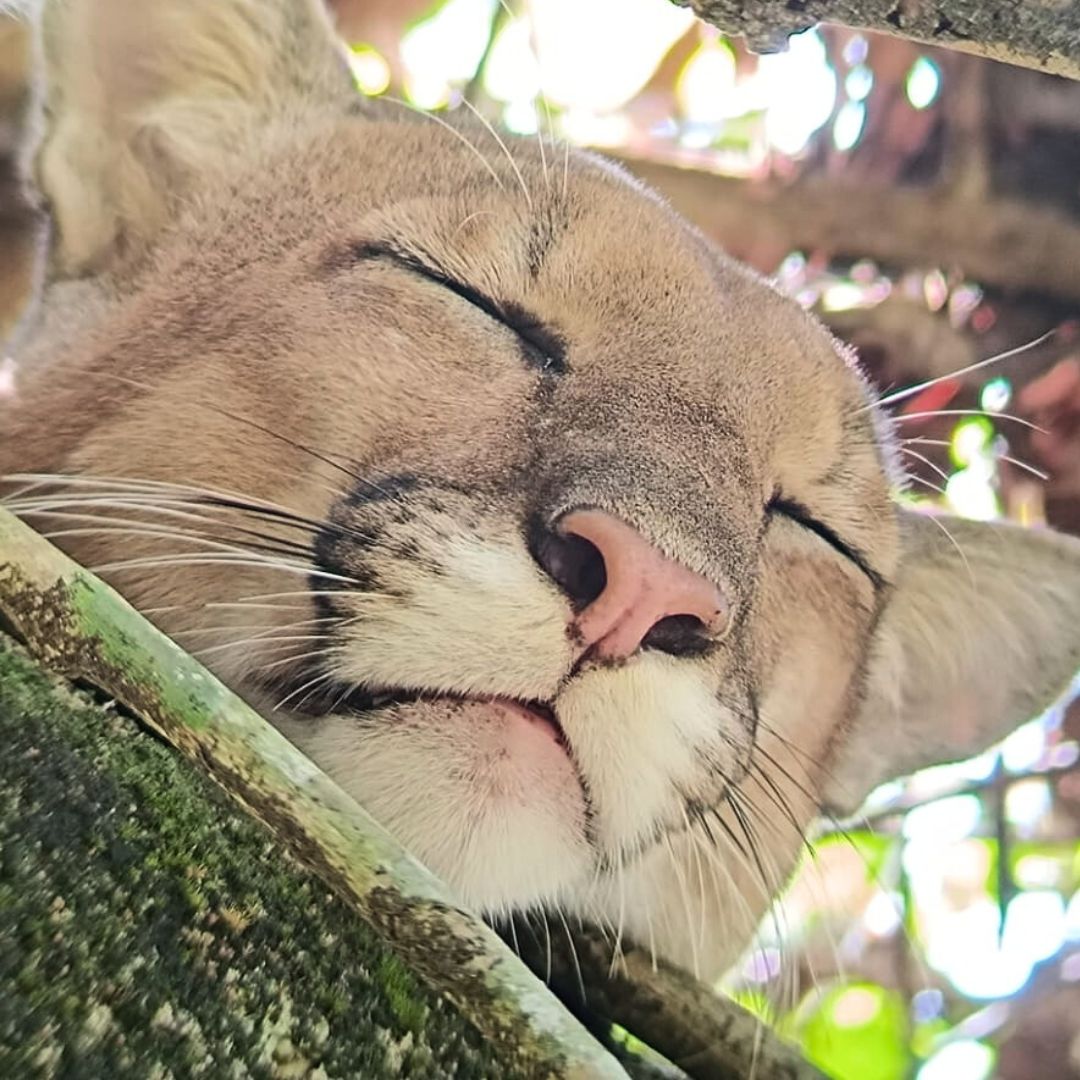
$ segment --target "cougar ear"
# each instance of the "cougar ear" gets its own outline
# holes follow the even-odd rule
[[[876,784],[929,765],[962,759],[985,750],[1019,724],[1034,717],[1061,695],[1080,669],[1080,541],[1050,532],[902,512],[903,552],[897,582],[876,631],[861,704],[852,727],[835,740],[825,800],[827,807],[841,813],[853,812]]]
[[[212,185],[223,164],[249,138],[274,120],[297,123],[303,109],[344,103],[355,95],[348,68],[320,0],[38,0],[42,50],[44,123],[35,163],[35,179],[54,216],[53,277],[91,272],[146,248],[193,187]]]

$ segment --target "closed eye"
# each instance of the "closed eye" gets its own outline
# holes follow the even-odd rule
[[[798,501],[786,498],[777,492],[766,507],[766,514],[783,516],[818,536],[862,571],[870,580],[876,591],[883,589],[887,584],[886,580],[871,564],[864,553],[844,540],[830,527],[814,517],[810,510]]]
[[[411,253],[386,244],[361,244],[352,249],[352,261],[386,260],[444,287],[514,333],[520,342],[522,357],[527,365],[547,374],[563,374],[567,371],[565,343],[558,334],[519,304],[512,301],[496,301],[473,287],[447,275],[428,265]]]

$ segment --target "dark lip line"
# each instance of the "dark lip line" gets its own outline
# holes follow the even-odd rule
[[[426,700],[448,700],[466,703],[479,703],[505,701],[513,703],[538,714],[555,729],[558,740],[569,756],[573,756],[569,741],[556,713],[553,701],[520,698],[512,695],[488,694],[469,694],[464,692],[402,687],[391,687],[376,689],[366,689],[362,686],[350,689],[341,681],[330,681],[308,708],[297,709],[311,716],[323,715],[324,710],[319,707],[328,700],[334,703],[333,709],[345,709],[365,714],[374,713],[400,705],[407,705]]]
[[[348,703],[353,694],[366,694],[365,704],[373,699],[387,697],[382,703],[356,710],[367,715],[391,708],[395,705],[406,705],[428,699],[447,699],[471,703],[495,702],[501,700],[512,702],[537,712],[553,727],[557,741],[573,771],[582,800],[583,806],[585,840],[590,849],[597,851],[596,828],[596,812],[589,782],[576,756],[572,745],[558,718],[552,702],[524,699],[506,695],[470,695],[459,692],[449,692],[429,690],[392,689],[376,692],[357,689],[350,692],[340,683],[331,684],[328,692],[320,697],[320,701],[331,700],[336,708]],[[316,707],[301,710],[313,718],[324,714]]]

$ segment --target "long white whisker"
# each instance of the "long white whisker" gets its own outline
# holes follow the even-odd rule
[[[338,589],[316,590],[305,589],[301,590],[253,594],[239,597],[235,603],[245,603],[249,601],[264,601],[283,598],[304,597],[334,597],[341,598],[342,590]],[[220,606],[231,606],[231,602],[212,602],[205,605],[209,608]],[[355,594],[350,590],[347,595],[351,596]]]
[[[941,520],[935,515],[931,513],[924,516],[935,523],[942,531],[946,536],[959,555],[963,563],[972,588],[977,590],[975,575],[966,555],[953,535]]]
[[[385,96],[380,99],[402,107],[415,114],[433,122],[447,131],[460,141],[476,156],[498,186],[505,194],[506,190],[501,178],[488,160],[476,145],[471,142],[466,136],[451,124],[435,114],[418,108],[403,100],[389,96]]]
[[[285,636],[267,635],[257,635],[195,650],[190,654],[197,657],[208,656],[226,650],[255,644],[262,645],[268,645],[274,648],[302,641],[320,641],[325,639],[324,634],[310,634],[306,635],[289,635]]]
[[[278,571],[338,581],[347,584],[353,584],[353,579],[303,566],[262,558],[256,556],[228,558],[225,554],[214,556],[207,554],[190,555],[183,553],[167,556],[147,556],[89,567],[90,572],[100,574],[137,569],[159,569],[178,566],[212,565],[235,566]]]
[[[1022,345],[979,361],[957,370],[934,378],[885,396],[872,403],[861,406],[857,411],[862,412],[894,403],[916,395],[921,392],[943,382],[951,381],[1036,348],[1058,334],[1058,329],[1054,328],[1035,339]]]
[[[997,459],[1013,465],[1045,482],[1049,480],[1049,475],[1032,465],[1012,456],[1004,454],[995,455]],[[902,440],[901,449],[918,457],[922,456],[905,448],[911,443],[927,445],[947,446],[951,444],[946,440],[919,437],[915,437]],[[948,476],[939,469],[937,471],[947,480]],[[927,464],[932,466],[930,462],[922,458]]]
[[[923,463],[938,475],[941,479],[947,483],[950,478],[947,473],[927,457],[917,451],[910,448],[906,440],[900,447],[901,452],[910,456]]]
[[[160,489],[180,492],[182,497],[166,498],[158,494],[158,489],[144,489],[132,483],[122,485],[111,482],[99,485],[81,484],[71,486],[91,487],[91,492],[74,495],[58,493],[29,496],[26,488],[17,496],[8,495],[0,503],[16,514],[42,513],[59,508],[98,507],[109,509],[136,510],[142,513],[212,524],[242,532],[254,530],[253,524],[230,521],[229,515],[248,516],[282,528],[297,529],[314,535],[325,529],[367,542],[372,536],[353,527],[314,519],[272,502],[214,490],[176,485],[160,485]],[[282,537],[283,542],[297,543]]]
[[[284,665],[307,659],[325,660],[329,656],[342,653],[345,648],[341,646],[328,646],[322,649],[309,650],[290,656],[282,658],[260,666],[256,670],[263,673]]]
[[[1043,434],[1048,434],[1046,429],[1021,417],[1007,413],[990,413],[977,409],[943,409],[941,410],[919,411],[911,413],[902,413],[892,417],[892,422],[898,424],[906,420],[927,419],[942,416],[971,416],[1010,421]]]
[[[258,549],[205,536],[190,531],[148,527],[140,524],[125,525],[102,525],[52,530],[41,533],[46,539],[52,539],[74,536],[110,535],[143,536],[160,539],[186,540],[208,549],[245,555],[261,553]],[[272,537],[261,542],[269,547],[279,543],[280,555],[305,556],[309,550]],[[125,520],[99,518],[94,515],[72,515],[56,512],[46,512],[46,516],[73,517],[88,520]]]
[[[696,978],[701,979],[701,965],[698,944],[693,931],[694,922],[688,884],[684,875],[682,866],[669,835],[665,833],[663,837],[663,842],[669,856],[682,903],[690,948],[693,974]]]
[[[314,677],[292,691],[276,703],[273,707],[274,712],[280,710],[292,699],[305,691],[308,691],[297,703],[296,707],[300,708],[320,684],[329,681],[334,678],[334,671],[326,671]]]
[[[229,632],[264,631],[268,635],[300,628],[320,623],[329,622],[334,623],[340,620],[338,616],[326,616],[301,620],[281,625],[268,626],[263,623],[235,624],[221,624],[213,626],[203,626],[172,631],[169,636],[173,638],[188,637],[194,635],[198,635]]]
[[[466,98],[462,98],[461,102],[477,119],[487,130],[499,146],[510,164],[517,178],[530,212],[534,211],[534,206],[531,194],[518,165],[505,142],[494,127]]]
[[[317,528],[323,524],[273,501],[225,489],[132,477],[91,476],[57,473],[16,473],[0,477],[3,482],[27,483],[28,487],[23,492],[5,496],[4,502],[36,489],[51,485],[102,490],[107,493],[114,492],[148,495],[158,492],[180,493],[195,499],[203,498],[236,503],[240,506],[216,507],[203,503],[197,504],[203,510],[220,509],[238,510],[245,507],[257,508],[280,515],[284,518],[311,524]],[[176,506],[190,505],[190,501],[180,500],[172,502],[159,499],[155,505]],[[66,496],[55,493],[42,498],[49,499],[62,499]]]
[[[920,484],[932,491],[939,496],[943,498],[947,495],[945,488],[919,475],[908,472],[904,474],[907,480]]]

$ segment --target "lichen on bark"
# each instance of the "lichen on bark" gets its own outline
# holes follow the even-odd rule
[[[476,915],[457,905],[450,891],[413,858],[387,832],[267,722],[142,617],[115,592],[0,507],[0,611],[37,659],[70,678],[81,679],[123,704],[221,786],[235,803],[263,822],[284,851],[313,871],[366,925],[391,943],[395,956],[433,991],[452,1003],[499,1054],[501,1073],[513,1067],[538,1075],[577,1078],[626,1077],[620,1067]]]
[[[213,783],[121,711],[101,705],[44,674],[7,639],[0,639],[0,736],[5,754],[0,776],[0,986],[0,1072],[1,1076],[218,1077],[480,1077],[537,1075],[507,1062],[444,999],[428,990],[374,932],[315,876],[292,861],[262,826],[234,806]]]

